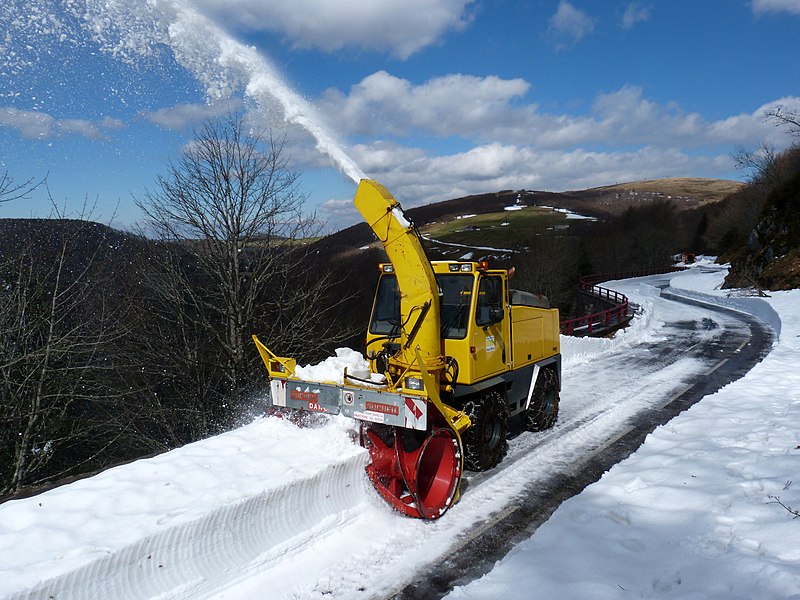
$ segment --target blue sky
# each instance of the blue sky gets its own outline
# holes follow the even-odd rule
[[[0,126],[0,170],[18,182],[47,177],[47,190],[40,188],[28,198],[0,205],[0,217],[48,216],[52,201],[69,215],[93,206],[93,218],[125,228],[141,219],[135,204],[178,155],[202,121],[245,107],[253,122],[287,136],[287,147],[312,209],[334,229],[359,220],[350,204],[359,173],[382,181],[406,207],[473,193],[520,188],[558,191],[660,177],[747,177],[735,169],[730,154],[737,148],[755,149],[765,142],[781,150],[793,141],[787,132],[764,121],[764,113],[778,106],[800,109],[800,0],[292,0],[157,0],[135,3],[128,0],[9,0],[0,9]]]

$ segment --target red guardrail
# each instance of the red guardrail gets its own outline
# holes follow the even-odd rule
[[[627,297],[619,292],[596,285],[582,277],[578,285],[581,291],[599,299],[612,303],[613,306],[605,310],[580,317],[563,321],[560,324],[561,333],[567,335],[576,335],[581,334],[590,335],[598,329],[604,330],[608,329],[613,325],[620,324],[628,317],[629,303]]]
[[[590,335],[598,330],[606,330],[621,323],[628,318],[629,302],[627,297],[619,292],[602,287],[596,284],[603,281],[622,279],[673,272],[683,270],[683,267],[672,267],[663,269],[644,270],[585,276],[579,279],[579,290],[599,299],[614,305],[605,310],[580,317],[561,321],[560,325],[561,333],[567,335]]]

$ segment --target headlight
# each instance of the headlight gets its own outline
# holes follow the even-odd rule
[[[422,378],[412,377],[407,377],[405,380],[405,388],[410,390],[419,391],[424,391],[424,386]]]

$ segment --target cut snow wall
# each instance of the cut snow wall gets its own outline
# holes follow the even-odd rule
[[[119,600],[161,597],[175,599],[190,599],[215,588],[230,577],[230,573],[262,568],[285,553],[287,548],[299,546],[355,513],[366,499],[365,456],[360,454],[331,465],[312,477],[295,481],[289,485],[257,495],[235,504],[223,506],[196,520],[163,530],[104,556],[75,570],[42,582],[33,588],[6,596],[6,600],[63,600],[110,599]]]
[[[672,295],[702,303],[719,306],[750,315],[764,322],[775,331],[776,340],[780,338],[781,326],[781,319],[777,312],[764,300],[754,297],[731,297],[707,294],[691,290],[681,289],[670,286],[665,292]]]

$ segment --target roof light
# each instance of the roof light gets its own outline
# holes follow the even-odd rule
[[[394,273],[394,266],[391,264],[383,264],[382,266],[381,264],[382,272],[385,273]]]
[[[470,264],[462,264],[460,270],[463,272],[471,272],[472,270],[472,265]]]
[[[488,270],[489,266],[488,261],[480,261],[478,264],[478,270]]]

